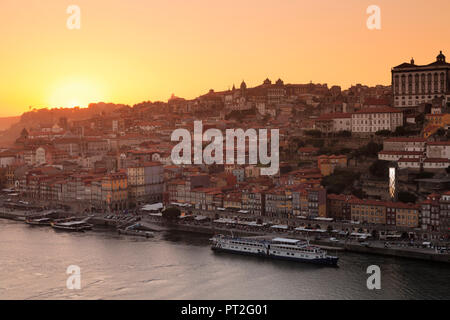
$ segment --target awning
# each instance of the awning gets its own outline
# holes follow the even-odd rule
[[[142,207],[142,210],[147,211],[155,211],[159,210],[163,208],[163,204],[161,203],[158,203],[154,204],[147,204]]]
[[[288,228],[288,226],[286,225],[273,225],[275,226],[271,226],[271,228],[280,229],[287,230]]]

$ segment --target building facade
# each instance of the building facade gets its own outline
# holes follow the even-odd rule
[[[394,106],[398,108],[415,107],[423,103],[431,103],[434,98],[442,97],[447,103],[450,102],[450,64],[446,62],[446,57],[442,52],[437,56],[435,62],[425,65],[416,65],[413,59],[408,63],[404,63],[392,68],[392,84],[394,99]]]

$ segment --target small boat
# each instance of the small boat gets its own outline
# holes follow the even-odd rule
[[[26,224],[33,226],[50,226],[52,221],[50,218],[34,218],[36,219],[27,218],[25,221]]]
[[[139,236],[143,237],[150,238],[154,237],[154,233],[149,231],[137,230],[118,229],[118,233],[120,234],[134,236]]]
[[[59,222],[52,222],[51,224],[52,228],[53,228],[57,230],[69,231],[78,232],[82,232],[87,230],[91,230],[93,227],[93,225],[86,222],[86,220],[81,220],[83,221],[79,221]]]
[[[136,224],[129,226],[125,228],[118,228],[118,233],[121,234],[135,236],[147,237],[146,238],[154,237],[154,233],[150,231],[142,229],[145,228],[140,223],[136,223]]]

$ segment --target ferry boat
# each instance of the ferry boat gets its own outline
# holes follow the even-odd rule
[[[33,219],[27,218],[25,221],[26,224],[34,226],[50,226],[52,221],[50,218],[37,218]]]
[[[93,225],[86,222],[86,220],[81,221],[58,222],[52,222],[51,225],[53,229],[67,231],[82,232],[87,230],[91,230],[93,227]]]
[[[215,251],[220,251],[241,254],[253,255],[270,258],[312,263],[325,265],[336,266],[339,258],[335,256],[327,255],[327,252],[319,247],[309,244],[309,241],[284,238],[275,238],[271,240],[267,240],[231,237],[222,235],[218,235],[211,239],[212,243],[211,249]]]
[[[149,238],[154,237],[154,233],[150,231],[140,228],[143,228],[140,223],[137,223],[132,225],[125,228],[119,228],[117,229],[119,234],[135,236],[139,236]]]

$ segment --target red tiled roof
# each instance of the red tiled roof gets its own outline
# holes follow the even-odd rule
[[[402,113],[402,111],[391,107],[383,107],[381,108],[367,108],[354,112],[358,114],[367,113]]]
[[[385,142],[426,142],[426,140],[425,138],[413,137],[399,137],[395,138],[390,138],[385,140]]]
[[[450,146],[450,141],[437,141],[433,142],[428,142],[428,145],[437,146]]]
[[[379,154],[394,155],[423,155],[423,152],[417,151],[380,151]]]
[[[346,118],[350,119],[351,117],[351,113],[326,113],[328,114],[323,114],[318,117],[320,118],[315,119],[316,121],[325,120],[341,119]]]
[[[450,162],[450,160],[445,158],[428,158],[424,160],[424,162],[431,163],[446,163]]]
[[[400,162],[420,162],[420,159],[416,158],[401,158],[397,161]]]

